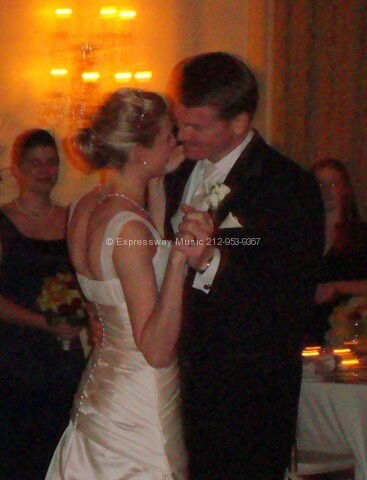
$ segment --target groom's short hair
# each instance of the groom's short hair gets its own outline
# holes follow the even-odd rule
[[[217,108],[219,116],[224,119],[231,119],[242,113],[246,112],[252,118],[256,110],[259,96],[257,80],[252,72],[239,57],[223,52],[211,52],[184,59],[173,69],[167,93],[176,101],[189,108],[192,107],[209,106]]]

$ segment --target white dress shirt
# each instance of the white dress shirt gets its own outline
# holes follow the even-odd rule
[[[241,154],[253,137],[254,131],[251,129],[241,144],[219,161],[213,164],[206,159],[197,162],[189,178],[184,191],[181,203],[185,203],[191,205],[200,210],[205,211],[209,208],[203,201],[206,195],[209,193],[212,186],[218,183],[223,183]],[[193,283],[193,287],[209,293],[211,285],[214,279],[220,263],[220,250],[216,248],[215,254],[209,266],[204,273],[197,272]],[[171,222],[174,232],[177,233],[179,225],[182,221],[184,214],[180,208],[172,218]]]

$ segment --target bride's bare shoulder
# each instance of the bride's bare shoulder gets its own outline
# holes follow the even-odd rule
[[[69,252],[74,267],[77,272],[86,276],[90,275],[86,253],[88,249],[89,242],[88,231],[90,221],[94,218],[93,213],[98,206],[100,199],[100,190],[97,188],[86,194],[71,205],[67,233],[67,237]]]
[[[92,190],[74,202],[71,207],[73,216],[78,214],[81,212],[85,214],[86,212],[94,209],[98,204],[101,198],[101,190],[97,187]]]

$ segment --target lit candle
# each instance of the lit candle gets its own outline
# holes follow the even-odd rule
[[[114,76],[116,82],[120,82],[122,83],[131,81],[131,80],[133,76],[131,72],[117,72]]]
[[[152,77],[152,72],[150,71],[137,71],[134,76],[136,80],[140,82],[149,81]]]
[[[130,10],[124,10],[120,12],[120,18],[123,20],[132,20],[136,18],[136,11]]]
[[[99,81],[100,77],[100,76],[99,72],[86,72],[82,73],[82,78],[84,82],[89,83],[95,83]]]

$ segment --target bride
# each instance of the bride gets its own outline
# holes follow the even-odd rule
[[[91,166],[104,171],[106,180],[103,187],[78,202],[69,224],[68,240],[71,257],[84,293],[95,306],[102,326],[101,338],[90,359],[75,399],[70,423],[55,452],[47,474],[47,480],[101,480],[153,480],[172,479],[182,480],[186,478],[186,460],[181,429],[178,378],[175,350],[180,330],[183,285],[185,276],[186,255],[182,247],[175,245],[170,249],[162,242],[149,213],[144,209],[147,186],[150,180],[163,175],[176,143],[172,133],[172,126],[166,103],[160,96],[154,93],[131,89],[122,89],[113,94],[99,110],[90,128],[82,130],[76,138],[76,144],[83,157]]]

